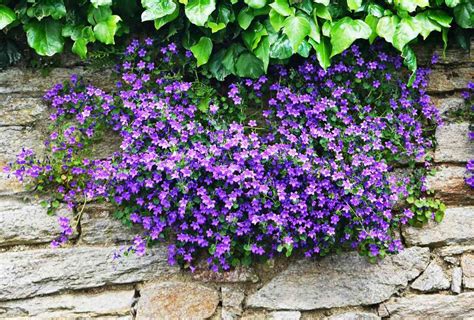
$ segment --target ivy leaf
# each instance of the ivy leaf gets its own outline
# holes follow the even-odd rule
[[[416,19],[409,16],[402,19],[398,25],[393,36],[393,43],[394,47],[401,51],[402,51],[404,46],[412,40],[417,37],[421,30],[420,26],[418,24]]]
[[[295,9],[289,6],[288,0],[275,0],[275,2],[271,3],[270,6],[272,8],[281,15],[283,16],[287,16],[294,15],[295,13]]]
[[[370,27],[372,31],[371,35],[369,37],[369,42],[371,45],[377,36],[377,34],[376,30],[379,19],[376,17],[370,14],[366,16],[365,21]]]
[[[317,16],[325,20],[327,20],[332,21],[332,17],[328,7],[324,6],[320,4],[315,4],[314,8],[315,6],[314,12],[316,15]]]
[[[271,9],[269,13],[269,19],[270,23],[276,32],[277,32],[283,27],[285,19],[285,17],[279,14],[276,10],[272,9]]]
[[[270,37],[266,36],[264,37],[263,37],[260,43],[254,52],[257,58],[258,58],[263,62],[264,70],[266,73],[268,68],[269,62],[269,51],[270,45],[269,38]]]
[[[110,15],[107,19],[96,24],[93,29],[96,39],[105,44],[114,44],[114,37],[118,27],[118,22],[122,20],[119,16],[115,15]]]
[[[188,18],[190,22],[198,26],[204,26],[212,12],[216,9],[216,4],[215,0],[189,0],[185,7],[185,13]]]
[[[331,44],[329,38],[325,37],[322,37],[320,42],[318,43],[314,43],[310,42],[313,46],[316,52],[316,56],[320,65],[323,69],[327,69],[330,65],[330,60],[331,50],[332,52]]]
[[[108,6],[101,6],[97,8],[95,8],[91,7],[91,10],[89,10],[87,18],[88,22],[92,25],[96,25],[98,23],[103,21],[107,21],[112,14],[112,9]]]
[[[468,0],[456,6],[453,11],[456,22],[460,27],[467,29],[473,28],[474,26],[474,4],[472,1]]]
[[[285,34],[281,34],[273,41],[275,42],[270,42],[270,57],[276,59],[281,59],[281,60],[289,58],[293,54],[292,50],[291,43],[288,38]]]
[[[446,5],[451,8],[453,8],[461,3],[461,0],[445,0]]]
[[[217,23],[210,21],[207,24],[207,25],[211,30],[212,33],[215,33],[221,30],[226,28],[226,26],[225,24],[221,22],[222,23]]]
[[[249,29],[242,33],[242,38],[244,42],[248,49],[252,51],[253,50],[257,47],[262,37],[268,35],[268,33],[264,26],[260,23],[258,22],[253,24],[252,28]]]
[[[287,35],[290,41],[292,46],[293,52],[296,52],[298,48],[302,42],[311,31],[311,27],[309,22],[307,18],[303,16],[289,16],[285,21],[283,29],[283,33]]]
[[[393,37],[398,25],[401,19],[397,16],[387,16],[389,17],[384,17],[380,18],[377,24],[376,31],[378,35],[379,36],[383,38],[388,42],[393,44]]]
[[[449,28],[453,18],[450,16],[445,12],[441,10],[427,10],[428,17],[432,20],[436,21],[437,23],[443,27],[448,28]]]
[[[72,47],[72,52],[78,55],[81,59],[85,59],[87,56],[87,45],[88,41],[87,40],[83,38],[78,38],[74,43]]]
[[[4,5],[0,5],[0,30],[1,30],[11,23],[15,21],[16,20],[16,16],[14,11],[8,7]]]
[[[321,4],[325,6],[328,6],[330,2],[330,0],[314,0],[314,2]]]
[[[217,80],[222,81],[229,75],[233,72],[229,69],[223,64],[223,60],[226,53],[226,49],[221,49],[221,50],[217,52],[218,53],[212,55],[209,61],[206,65],[209,71]]]
[[[414,19],[416,20],[416,22],[420,29],[420,33],[423,37],[423,39],[426,39],[432,31],[441,31],[441,27],[440,25],[429,18],[427,13],[426,11],[416,15]]]
[[[266,0],[244,0],[245,3],[250,7],[256,9],[260,9],[266,6]]]
[[[235,65],[236,74],[241,77],[245,77],[256,78],[264,74],[264,69],[262,61],[256,57],[256,56],[249,52],[243,52],[239,57]]]
[[[31,47],[35,50],[37,54],[44,56],[51,56],[57,53],[62,52],[64,44],[64,39],[61,34],[61,25],[59,22],[52,20],[44,20],[40,21],[33,21],[25,25],[25,29],[27,34],[27,41],[30,47]]]
[[[238,15],[237,18],[239,25],[243,30],[245,30],[249,27],[255,16],[252,9],[250,8],[246,8],[242,10],[241,10]]]
[[[112,4],[112,0],[90,0],[90,1],[95,8],[96,6],[96,8],[100,6],[111,6]]]
[[[317,20],[316,16],[315,15],[313,19],[309,18],[308,18],[309,20],[311,29],[309,35],[310,38],[319,43],[320,39],[320,29]]]
[[[332,57],[342,52],[346,49],[357,39],[368,39],[372,32],[371,27],[361,20],[354,20],[348,17],[345,17],[335,22],[331,29],[331,42],[332,48],[331,57]]]
[[[211,39],[207,37],[201,37],[198,43],[191,47],[190,49],[197,61],[197,65],[198,67],[202,65],[207,63],[211,54],[213,46]]]
[[[384,11],[385,11],[383,7],[377,4],[372,3],[368,5],[368,13],[378,18],[380,18],[384,16]]]
[[[171,14],[175,12],[177,5],[173,0],[141,0],[142,5],[146,10],[142,13],[141,17],[141,21],[149,21],[164,17]]]
[[[62,18],[66,15],[66,8],[63,0],[43,0],[45,1],[35,3],[32,7],[28,8],[27,13],[28,17],[34,17],[39,20],[42,20],[43,18],[51,16],[53,19],[58,20]]]
[[[417,7],[422,7],[420,8],[428,7],[429,5],[429,0],[395,0],[394,2],[397,7],[401,9],[406,11],[411,12],[415,11]]]
[[[347,0],[347,4],[348,8],[352,11],[356,11],[360,8],[362,4],[362,0]]]
[[[297,50],[297,53],[301,56],[305,58],[308,58],[311,50],[311,46],[308,41],[304,40],[303,41],[300,45]]]
[[[175,10],[170,14],[154,20],[154,25],[156,30],[158,30],[165,25],[170,22],[176,19],[179,15],[179,11],[180,11],[178,6],[176,6]]]

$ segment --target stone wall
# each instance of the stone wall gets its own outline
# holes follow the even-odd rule
[[[439,172],[428,183],[448,205],[445,220],[440,224],[433,223],[421,229],[404,228],[401,236],[408,249],[373,266],[355,253],[346,253],[317,260],[279,259],[252,269],[240,269],[217,274],[201,268],[192,274],[166,264],[166,247],[157,247],[142,258],[134,257],[112,260],[113,254],[135,234],[113,219],[111,207],[96,204],[88,206],[71,242],[65,248],[51,249],[48,244],[59,232],[55,217],[48,216],[35,198],[4,173],[0,173],[0,318],[39,318],[172,319],[376,319],[435,318],[458,319],[474,317],[474,193],[464,184],[465,162],[474,157],[474,144],[470,144],[467,137],[469,124],[461,119],[450,119],[449,115],[464,105],[459,93],[474,76],[474,60],[471,54],[452,49],[432,73],[429,91],[448,123],[436,131],[438,145],[433,155]],[[73,73],[81,74],[103,86],[110,86],[107,75],[80,67],[54,68],[46,78],[28,69],[12,68],[0,73],[0,166],[4,166],[24,146],[40,150],[48,111],[41,99],[44,90]],[[420,55],[425,62],[431,55],[432,49],[420,48]],[[107,142],[97,148],[97,152],[106,153],[114,143]]]

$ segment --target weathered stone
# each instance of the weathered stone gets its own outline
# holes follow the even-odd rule
[[[445,217],[441,223],[437,223],[432,221],[422,228],[408,227],[403,228],[402,232],[406,242],[408,245],[437,246],[456,244],[469,244],[474,243],[474,207],[446,208]]]
[[[456,123],[446,124],[437,128],[436,131],[436,135],[437,145],[435,153],[435,162],[466,162],[474,158],[474,146],[469,139],[469,123],[466,122],[462,123]]]
[[[202,285],[195,283],[168,281],[170,282],[153,283],[146,285],[140,292],[141,296],[138,303],[137,316],[137,320],[146,319],[203,319],[211,317],[214,313],[219,303],[219,295],[217,291]]]
[[[458,294],[461,293],[462,281],[462,268],[458,267],[456,267],[452,269],[452,274],[451,291]]]
[[[81,241],[86,244],[108,244],[128,242],[132,240],[134,236],[141,231],[138,227],[131,228],[127,227],[113,216],[113,206],[106,204],[88,204],[85,209],[81,221]]]
[[[461,205],[465,205],[474,204],[474,193],[470,187],[466,184],[465,179],[467,172],[465,166],[449,166],[444,165],[436,167],[436,175],[427,177],[427,188],[435,192],[437,197],[441,199],[444,203],[458,206]]]
[[[408,282],[418,276],[426,267],[429,261],[429,252],[427,248],[411,247],[398,254],[387,258],[377,264],[371,264],[364,258],[355,253],[345,253],[340,255],[327,257],[319,261],[313,262],[306,260],[300,260],[278,275],[254,294],[247,299],[247,305],[251,307],[259,307],[273,309],[307,310],[360,305],[369,305],[379,303],[389,298],[399,289],[407,286]]]
[[[45,249],[0,253],[0,301],[17,299],[53,293],[64,290],[90,288],[113,284],[124,284],[147,280],[161,275],[174,273],[179,270],[168,265],[166,249],[162,246],[151,250],[144,256],[140,257],[132,255],[114,261],[113,257],[120,247],[74,247],[65,249]]]
[[[19,96],[10,95],[4,96],[0,95],[0,126],[12,126],[10,125],[21,126],[30,125],[37,120],[42,119],[47,115],[45,102],[40,98],[18,97]]]
[[[243,290],[239,288],[233,287],[229,287],[225,286],[221,288],[222,304],[222,320],[229,320],[238,319],[242,312],[242,304],[245,298],[245,294]]]
[[[445,273],[441,267],[437,262],[433,261],[428,265],[426,270],[421,274],[421,276],[416,279],[411,286],[411,288],[415,289],[420,291],[429,292],[447,289],[450,287],[450,282]]]
[[[25,187],[12,175],[9,173],[3,172],[2,169],[5,165],[0,162],[0,196],[12,195],[24,192],[26,191]]]
[[[134,295],[134,290],[121,290],[119,291],[110,291],[93,294],[67,294],[37,297],[30,299],[0,302],[0,318],[16,318],[20,317],[48,319],[56,318],[57,319],[73,318],[112,317],[125,316],[129,314]]]
[[[417,44],[412,47],[416,53],[419,65],[431,65],[431,60],[434,54],[438,56],[438,61],[435,65],[444,64],[455,64],[466,63],[466,64],[474,62],[474,55],[472,50],[465,50],[457,46],[450,47],[444,52],[443,45],[436,42],[436,45],[433,46],[426,42],[422,42]],[[471,39],[471,43],[470,48],[474,47],[474,40]],[[458,66],[451,66],[451,68],[455,68]]]
[[[345,312],[347,313],[338,314],[327,317],[323,320],[380,320],[381,318],[375,314],[374,313],[364,312]]]
[[[215,272],[210,270],[208,266],[204,265],[200,265],[192,274],[193,279],[205,282],[226,283],[251,282],[255,283],[259,281],[259,278],[254,269],[250,268],[242,267],[238,267],[234,269],[229,271],[225,271]]]
[[[464,245],[452,245],[445,247],[435,248],[434,253],[439,256],[444,257],[445,261],[446,260],[448,256],[457,255],[462,254],[466,252],[470,252],[474,251],[474,244],[471,245],[468,244]]]
[[[450,97],[440,98],[432,97],[431,99],[432,101],[438,109],[440,113],[443,117],[446,117],[448,113],[451,113],[462,109],[465,108],[465,101],[462,97],[452,96]]]
[[[444,295],[440,294],[422,295],[418,295],[400,298],[394,298],[382,304],[379,308],[379,315],[388,314],[391,320],[406,319],[466,319],[470,317],[474,317],[474,291],[457,295]]]
[[[301,317],[301,313],[298,311],[276,311],[269,314],[269,319],[274,320],[299,320]]]
[[[6,127],[0,127],[0,166],[4,167],[7,163],[16,159],[16,155],[24,148],[28,148],[32,149],[37,152],[41,152],[44,148],[43,140],[39,132],[30,128],[25,127],[13,126]]]
[[[428,92],[432,93],[437,92],[448,92],[456,90],[464,90],[467,86],[469,81],[474,78],[474,68],[468,65],[463,66],[457,66],[455,69],[451,66],[447,66],[445,67],[441,66],[433,68],[430,78],[428,88]]]
[[[46,90],[48,90],[57,83],[61,83],[70,79],[71,75],[76,74],[83,77],[87,82],[91,82],[95,85],[105,90],[112,88],[112,73],[110,70],[94,71],[88,70],[84,67],[68,68],[53,68],[47,76],[43,76],[39,73],[34,71],[34,69],[23,69],[12,67],[0,72],[0,93],[20,93],[39,96],[42,96]]]
[[[464,288],[473,289],[474,289],[474,254],[464,254],[461,259],[461,264],[463,276],[463,284]]]
[[[10,199],[2,199],[0,201],[0,246],[23,244],[30,244],[47,243],[53,240],[60,235],[61,231],[57,220],[57,216],[51,216],[47,214],[47,210],[38,203],[29,203],[12,198]],[[72,213],[64,207],[58,209],[57,215],[71,217]]]

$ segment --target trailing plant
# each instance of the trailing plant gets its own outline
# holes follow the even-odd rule
[[[365,39],[372,43],[378,36],[394,46],[402,54],[406,66],[413,71],[417,68],[416,58],[411,46],[419,38],[425,39],[433,32],[439,32],[446,46],[449,32],[464,47],[469,48],[469,31],[474,25],[474,4],[469,0],[391,0],[379,1],[357,0],[338,1],[320,0],[246,0],[242,1],[188,0],[141,0],[140,4],[133,0],[82,0],[78,1],[60,0],[25,0],[19,1],[1,0],[0,5],[0,29],[14,32],[23,27],[29,44],[38,54],[49,56],[63,51],[65,39],[72,40],[72,51],[82,57],[86,58],[89,44],[97,41],[108,45],[114,44],[117,37],[127,32],[148,28],[140,23],[153,24],[161,38],[178,37],[186,49],[191,50],[199,66],[203,65],[207,73],[221,80],[230,74],[255,78],[265,73],[271,60],[278,61],[285,60],[296,54],[307,58],[314,51],[320,65],[326,69],[331,63],[331,59],[345,50],[357,39]]]
[[[469,82],[467,90],[462,93],[464,100],[465,98],[465,103],[467,107],[468,116],[465,117],[470,121],[469,140],[474,140],[474,129],[472,128],[474,125],[473,121],[474,115],[474,82]],[[474,158],[468,161],[466,168],[467,171],[466,182],[471,188],[474,188]]]
[[[128,225],[137,224],[143,226],[143,234],[137,236],[128,251],[144,255],[146,247],[165,240],[169,241],[169,260],[192,268],[203,255],[214,270],[249,264],[281,254],[289,256],[296,252],[307,257],[348,249],[355,249],[373,261],[403,249],[395,234],[400,224],[420,224],[434,217],[438,222],[444,209],[440,203],[425,198],[424,179],[429,169],[427,149],[432,147],[433,130],[440,121],[438,112],[426,92],[428,70],[420,69],[411,87],[406,86],[401,57],[387,53],[378,45],[362,51],[355,45],[340,55],[326,71],[320,67],[316,55],[294,67],[279,65],[270,69],[268,76],[223,84],[197,78],[191,51],[181,52],[173,42],[156,51],[150,38],[143,45],[134,40],[128,48],[118,70],[117,90],[110,94],[73,78],[69,83],[56,85],[45,96],[52,108],[51,118],[56,128],[47,141],[46,158],[25,149],[10,167],[11,173],[21,179],[31,179],[31,186],[54,197],[48,205],[56,208],[63,200],[73,208],[93,199],[103,199],[117,206],[116,217]],[[92,159],[88,154],[93,143],[104,131],[113,131],[121,137],[120,150],[103,159]],[[404,163],[414,168],[404,176],[396,175],[394,169]],[[63,218],[64,235],[53,245],[59,245],[71,231]],[[406,202],[410,207],[399,210],[397,205]]]

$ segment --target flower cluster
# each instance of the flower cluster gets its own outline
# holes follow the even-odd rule
[[[416,194],[423,186],[425,169],[414,165],[428,159],[426,150],[432,146],[432,133],[440,119],[425,90],[429,70],[419,70],[413,86],[409,87],[401,80],[402,62],[398,56],[389,54],[375,46],[364,53],[354,45],[330,68],[324,71],[313,57],[294,67],[277,66],[267,75],[254,80],[247,79],[218,88],[182,72],[190,53],[180,53],[174,43],[153,52],[151,39],[143,45],[134,40],[126,50],[125,59],[118,69],[117,91],[110,95],[92,86],[86,86],[74,78],[69,85],[58,85],[45,95],[53,108],[51,119],[60,125],[60,131],[52,134],[47,144],[57,160],[35,160],[30,152],[24,152],[12,166],[17,177],[29,176],[55,182],[55,192],[72,207],[81,194],[87,199],[102,197],[116,204],[118,219],[143,226],[144,233],[134,239],[132,250],[143,255],[147,246],[167,238],[170,242],[168,260],[192,267],[203,253],[212,269],[225,269],[283,253],[289,256],[294,249],[308,257],[325,254],[341,248],[353,248],[373,260],[400,251],[402,245],[395,232],[399,225],[419,218],[411,209],[396,211],[396,203]],[[120,150],[105,159],[89,159],[84,151],[105,129],[110,128],[121,137]],[[404,163],[410,165],[417,176],[397,176],[393,169]]]
[[[468,85],[467,90],[462,93],[463,98],[464,98],[467,105],[471,114],[471,116],[474,112],[474,82],[469,82]],[[472,188],[474,188],[474,159],[470,159],[472,160],[469,160],[466,167],[467,171],[466,183]],[[474,140],[474,131],[470,131],[469,134],[469,140]]]

